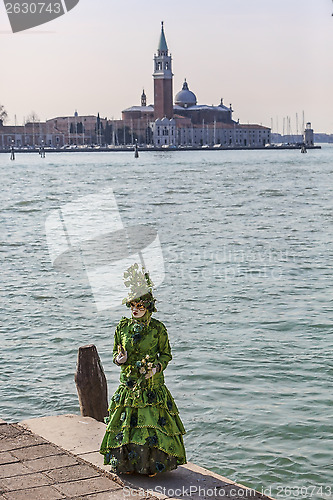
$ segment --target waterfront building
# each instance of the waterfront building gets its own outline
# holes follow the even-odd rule
[[[233,124],[232,115],[233,112],[231,103],[227,108],[223,103],[223,99],[221,99],[220,104],[216,106],[212,105],[198,105],[196,96],[193,92],[189,90],[188,84],[185,78],[182,90],[177,93],[175,97],[174,113],[180,116],[189,117],[191,120],[192,124],[201,125],[203,122],[207,124],[216,122],[219,123],[226,123]]]
[[[7,126],[3,124],[2,120],[0,120],[0,149],[9,149],[13,146],[17,148],[28,148],[44,146],[59,148],[66,144],[66,138],[54,127],[52,123],[36,121],[28,122],[23,125],[13,125]]]
[[[78,146],[89,146],[93,144],[101,145],[105,143],[105,135],[108,125],[108,120],[105,118],[100,118],[99,112],[97,116],[93,115],[79,115],[76,110],[73,116],[57,117],[51,119],[46,122],[48,124],[62,136],[64,144]]]
[[[163,119],[157,118],[153,123],[153,144],[158,147],[161,146],[170,146],[175,147],[178,143],[176,133],[176,121],[174,118],[168,119],[167,117],[161,118]]]
[[[172,59],[168,49],[163,23],[162,22],[160,37],[157,52],[154,56],[154,70],[153,74],[154,90],[154,103],[147,105],[147,98],[145,92],[141,95],[141,105],[130,107],[122,111],[122,119],[138,138],[139,142],[147,143],[147,128],[151,130],[150,137],[155,147],[168,146],[180,146],[189,147],[206,146],[241,147],[264,147],[270,143],[270,128],[255,124],[242,124],[233,120],[232,116],[233,112],[232,105],[225,106],[221,98],[219,105],[198,104],[196,94],[190,90],[188,83],[185,78],[182,88],[176,95],[173,104],[173,84]]]
[[[81,146],[100,145],[104,144],[107,134],[111,135],[110,130],[111,126],[106,118],[100,118],[99,115],[80,116],[76,111],[74,115],[65,117],[56,117],[42,122],[40,121],[28,122],[23,125],[6,126],[0,119],[0,149],[7,149],[13,146],[17,148],[30,148],[43,146],[57,149],[66,146]],[[117,120],[118,125],[122,120]]]

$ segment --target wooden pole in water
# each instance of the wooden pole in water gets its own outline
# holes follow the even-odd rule
[[[103,422],[108,413],[107,383],[103,368],[95,345],[87,345],[79,348],[78,355],[77,370],[75,374],[75,381],[77,389],[81,413],[82,416],[88,416]]]

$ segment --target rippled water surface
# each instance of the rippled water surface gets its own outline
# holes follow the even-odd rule
[[[332,263],[333,147],[326,146],[303,156],[299,151],[226,151],[142,153],[136,161],[133,153],[49,154],[43,160],[36,154],[21,154],[12,163],[7,154],[0,155],[1,189],[0,195],[1,317],[0,383],[1,417],[8,421],[79,411],[74,376],[78,346],[93,342],[97,347],[108,379],[110,396],[117,386],[118,371],[111,361],[114,328],[121,316],[128,313],[120,306],[101,313],[97,311],[87,280],[71,273],[61,274],[51,266],[45,235],[45,220],[52,210],[87,194],[97,194],[106,187],[114,189],[123,225],[153,224],[158,232],[164,254],[166,278],[156,291],[159,312],[155,315],[167,325],[173,349],[173,360],[166,371],[167,384],[176,400],[187,431],[185,442],[189,460],[237,481],[282,498],[331,498],[333,453],[332,436]]]

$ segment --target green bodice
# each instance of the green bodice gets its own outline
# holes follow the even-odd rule
[[[114,361],[118,353],[118,345],[121,345],[127,352],[127,361],[121,367],[120,382],[127,384],[129,387],[135,384],[140,378],[142,386],[149,384],[155,386],[164,385],[164,377],[163,372],[172,357],[167,331],[163,323],[152,317],[148,326],[141,322],[136,323],[133,319],[124,317],[120,321],[116,328],[114,340],[113,359]],[[140,371],[140,364],[143,360],[155,364],[160,363],[162,367],[161,372],[157,373],[150,379],[146,381]]]

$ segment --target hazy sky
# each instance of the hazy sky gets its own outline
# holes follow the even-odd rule
[[[174,93],[180,90],[185,76],[200,104],[218,104],[222,96],[226,105],[232,104],[235,118],[244,123],[261,123],[269,127],[273,118],[273,131],[282,131],[283,117],[291,116],[292,131],[296,133],[296,112],[301,125],[303,109],[306,121],[311,121],[315,131],[333,133],[333,2],[329,0],[108,0],[80,0],[79,4],[69,13],[47,24],[25,32],[12,34],[3,3],[0,7],[1,75],[0,84],[0,103],[6,107],[12,124],[16,115],[18,124],[33,110],[43,120],[51,117],[72,115],[76,109],[81,114],[98,114],[112,118],[121,118],[122,109],[140,103],[142,88],[146,91],[148,103],[153,103],[153,56],[157,48],[160,31],[160,21],[164,19],[167,42],[173,57]]]

